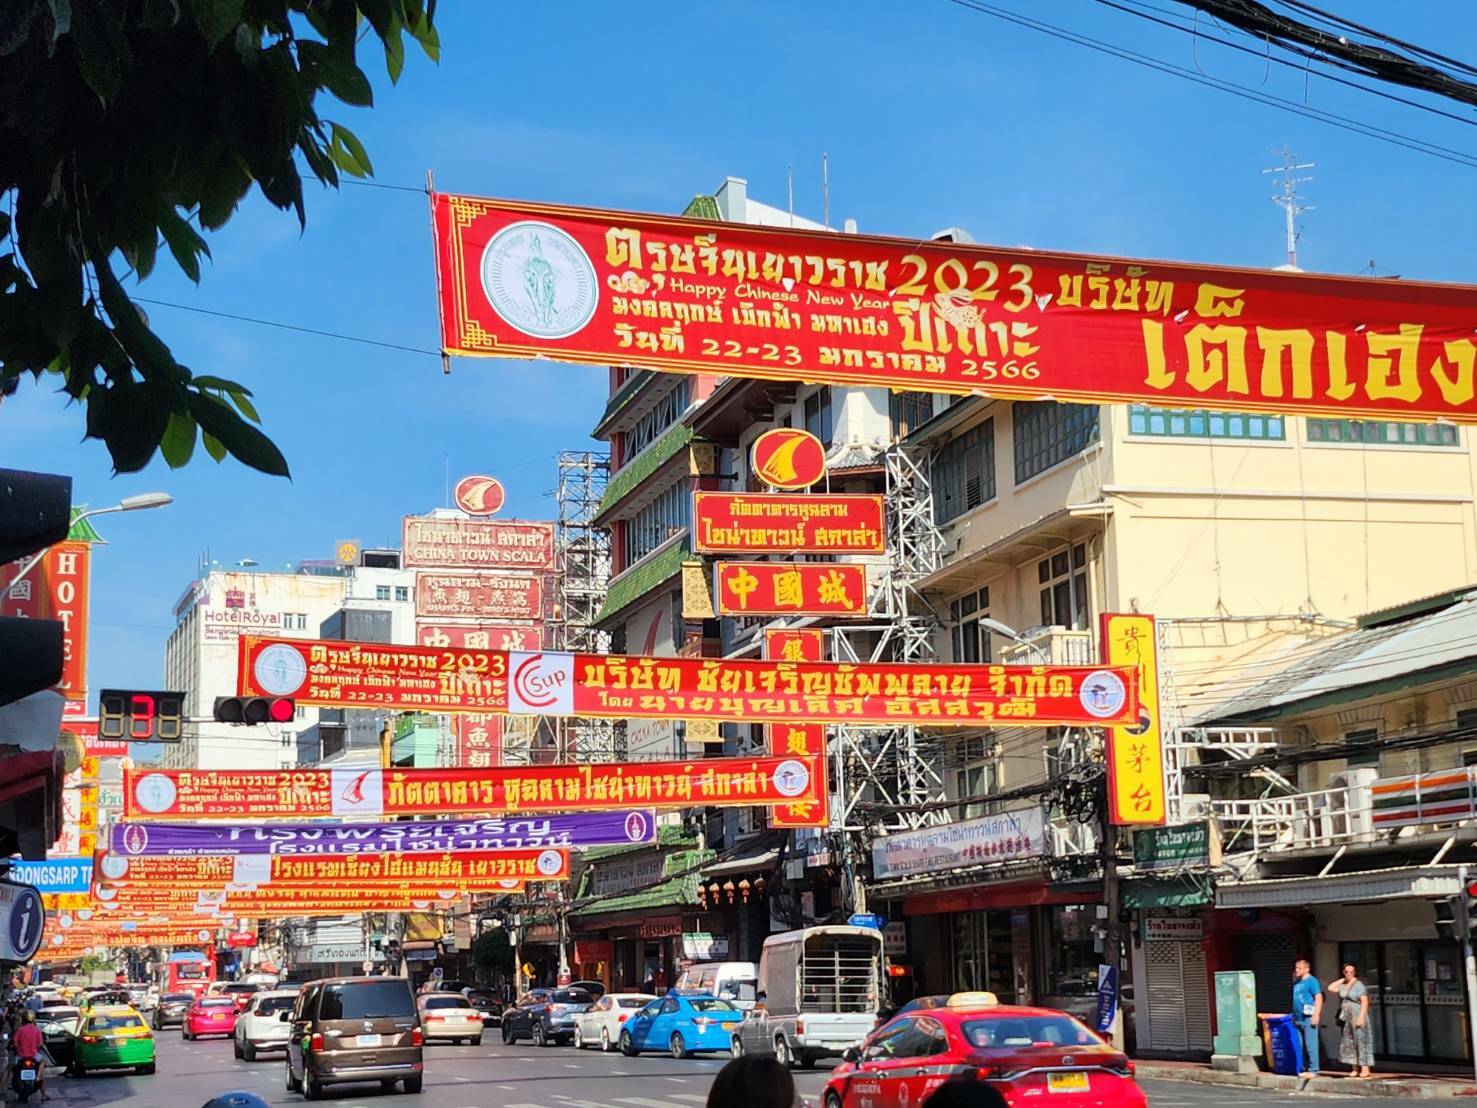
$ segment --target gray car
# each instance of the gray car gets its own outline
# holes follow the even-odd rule
[[[503,1043],[511,1044],[526,1036],[537,1046],[547,1046],[574,1041],[576,1016],[589,1009],[593,1002],[591,994],[584,989],[566,988],[551,989],[541,988],[531,990],[503,1014],[501,1032]]]

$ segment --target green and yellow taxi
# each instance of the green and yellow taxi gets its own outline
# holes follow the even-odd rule
[[[74,1076],[85,1076],[88,1072],[101,1069],[130,1068],[141,1074],[153,1074],[156,1067],[155,1043],[153,1034],[139,1013],[131,1007],[122,1005],[95,1005],[86,1011],[78,1029],[72,1066]]]

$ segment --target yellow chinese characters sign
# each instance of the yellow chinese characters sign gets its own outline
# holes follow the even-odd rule
[[[1139,717],[1136,725],[1107,728],[1107,752],[1109,783],[1109,815],[1111,824],[1132,826],[1159,825],[1166,821],[1166,791],[1159,697],[1159,670],[1154,617],[1148,615],[1103,613],[1101,629],[1104,663],[1110,666],[1137,666]]]

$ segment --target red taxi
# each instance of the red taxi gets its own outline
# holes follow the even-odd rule
[[[211,996],[207,995],[196,999],[184,1016],[181,1025],[181,1034],[184,1039],[191,1040],[208,1035],[233,1036],[237,1014],[237,1006],[233,997],[220,995]]]
[[[1072,1016],[1050,1009],[1001,1005],[992,993],[954,993],[945,1005],[898,1015],[870,1035],[860,1047],[847,1050],[843,1064],[834,1070],[823,1094],[823,1108],[919,1108],[936,1088],[956,1075],[973,1075],[1000,1092],[1009,1105],[1048,1104],[1054,1108],[1146,1108],[1146,1097],[1134,1079],[1132,1062]]]

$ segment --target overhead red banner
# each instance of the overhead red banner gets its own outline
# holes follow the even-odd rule
[[[238,694],[291,697],[302,705],[609,718],[709,719],[724,722],[827,722],[847,724],[977,725],[986,722],[1048,726],[1102,726],[1135,721],[1138,705],[1133,667],[1079,667],[816,662],[461,650],[304,640],[240,638]]]
[[[585,811],[629,807],[751,806],[800,801],[814,797],[817,766],[812,758],[722,758],[675,762],[540,765],[483,769],[332,769],[219,771],[131,769],[124,770],[124,818],[155,820],[313,818],[332,816],[438,814],[447,815]]]
[[[529,574],[495,573],[439,573],[422,570],[416,576],[416,613],[418,617],[469,617],[500,620],[540,620],[543,615],[543,577]]]
[[[773,494],[698,492],[694,494],[693,529],[695,553],[772,553],[879,554],[885,551],[884,510],[881,495]]]
[[[717,612],[720,616],[797,615],[801,614],[864,617],[868,613],[866,568],[858,563],[718,562],[714,566]]]
[[[774,807],[770,817],[770,826],[779,828],[822,827],[829,825],[829,796],[826,755],[826,731],[824,725],[814,724],[784,723],[766,727],[770,753],[774,756],[810,756],[818,758],[820,768],[816,800]],[[764,633],[764,653],[766,658],[790,661],[821,661],[825,655],[825,632],[817,628],[767,628]]]
[[[451,354],[635,365],[660,370],[1000,396],[1374,418],[1477,421],[1474,380],[1477,291],[1474,287],[1184,264],[801,230],[438,194],[433,204],[443,349]]]
[[[394,851],[359,855],[244,855],[131,857],[110,853],[100,855],[95,867],[95,882],[99,887],[162,888],[166,890],[297,886],[312,889],[336,885],[392,891],[414,888],[492,890],[499,881],[561,880],[568,877],[568,851],[550,847],[544,848],[414,854]]]

